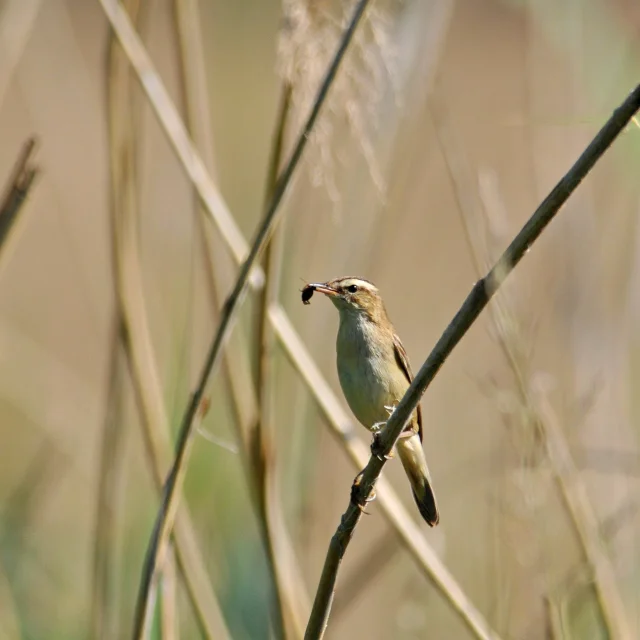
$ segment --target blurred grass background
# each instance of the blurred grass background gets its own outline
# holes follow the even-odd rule
[[[298,292],[304,282],[357,273],[376,282],[416,369],[423,360],[484,266],[497,255],[639,78],[640,8],[631,0],[387,0],[374,3],[346,61],[285,205],[280,300],[334,389],[339,392],[333,359],[337,314],[324,300],[302,307]],[[114,338],[115,308],[112,243],[107,52],[111,33],[99,3],[86,0],[0,0],[0,182],[5,183],[25,138],[37,134],[40,174],[0,263],[0,638],[93,638],[94,558],[103,433],[117,423],[122,437],[112,459],[112,492],[108,506],[108,588],[102,637],[129,637],[145,547],[158,505],[129,372]],[[609,559],[633,634],[640,634],[640,493],[638,376],[640,130],[629,127],[510,279],[493,313],[482,316],[424,396],[425,446],[442,512],[441,526],[424,534],[469,596],[503,638],[606,638],[607,634],[594,592],[594,583],[541,441],[540,422],[553,421],[562,432],[597,520],[597,536]],[[327,0],[203,0],[199,2],[216,181],[246,238],[250,239],[263,208],[270,151],[284,79],[293,83],[292,109],[284,144],[289,150],[353,3]],[[174,433],[217,321],[208,301],[192,188],[141,91],[135,86],[136,195],[144,300],[166,408]],[[270,638],[273,588],[241,454],[199,437],[187,477],[185,494],[209,575],[232,638]],[[287,525],[307,589],[313,595],[328,543],[344,507],[354,473],[339,445],[330,437],[304,385],[277,347],[272,356],[278,483]],[[467,638],[469,633],[401,549],[374,503],[345,559],[328,638]],[[150,0],[141,4],[140,33],[177,106],[186,111],[174,1]],[[223,375],[216,375],[203,428],[221,442],[235,444],[234,409]],[[236,332],[255,363],[256,297],[246,300]],[[180,579],[176,577],[178,637],[200,637]],[[392,556],[382,569],[351,594],[345,586],[382,548]],[[392,462],[385,472],[416,517],[402,471]],[[113,354],[120,381],[109,393]],[[160,638],[160,613],[152,633]]]

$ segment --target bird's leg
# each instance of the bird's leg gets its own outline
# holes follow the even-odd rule
[[[390,451],[388,455],[384,455],[382,452],[382,443],[381,441],[382,427],[387,425],[387,421],[375,423],[372,427],[373,437],[371,448],[372,454],[379,458],[381,460],[384,458],[388,460],[394,457],[394,450]],[[390,418],[395,410],[395,406],[389,406],[385,405],[384,407]]]
[[[368,495],[364,497],[361,494],[361,487],[363,476],[363,472],[360,472],[353,481],[350,499],[352,503],[356,506],[364,513],[366,513],[365,509],[368,503],[372,501],[376,498],[376,493],[373,487]]]

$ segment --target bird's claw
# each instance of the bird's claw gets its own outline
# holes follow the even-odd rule
[[[379,434],[384,426],[386,426],[386,421],[380,421],[382,422],[377,422],[372,425],[371,429],[370,429],[373,434]]]
[[[367,504],[376,499],[376,492],[373,487],[367,496],[363,497],[360,490],[363,476],[362,472],[355,477],[351,490],[351,502],[363,513],[368,515],[366,508]]]
[[[387,454],[384,453],[384,448],[383,443],[381,437],[381,433],[380,431],[374,432],[371,446],[371,450],[372,454],[380,460],[384,459],[388,460],[394,457],[392,451]]]

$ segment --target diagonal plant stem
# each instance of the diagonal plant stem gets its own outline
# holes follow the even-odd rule
[[[386,461],[384,456],[389,454],[424,392],[432,381],[448,356],[473,324],[506,277],[518,263],[587,174],[629,122],[640,106],[640,85],[638,85],[606,123],[576,162],[539,206],[488,274],[476,283],[449,325],[418,372],[405,395],[394,411],[381,435],[380,457],[372,455],[360,478],[360,482],[351,489],[356,500],[351,500],[330,543],[305,637],[309,640],[322,637],[327,625],[339,567],[362,514],[361,506],[370,495]],[[491,637],[489,629],[484,629],[485,637]],[[474,633],[483,630],[473,629]]]
[[[572,457],[569,445],[545,396],[537,400],[532,397],[531,384],[511,332],[505,331],[505,327],[517,326],[518,320],[512,317],[507,306],[497,299],[490,309],[491,319],[496,328],[497,341],[514,376],[518,400],[528,415],[532,415],[532,425],[536,435],[542,436],[556,483],[569,517],[577,534],[583,555],[593,570],[595,590],[602,613],[604,623],[611,638],[631,638],[621,593],[615,578],[615,572],[600,542],[597,521]],[[456,143],[454,135],[447,123],[444,108],[437,107],[433,113],[436,132],[457,195],[458,205],[469,248],[479,276],[481,269],[481,251],[477,248],[471,228],[482,215],[483,209],[488,214],[491,209],[491,202],[481,202],[472,186],[473,182],[467,162]]]
[[[310,601],[296,561],[294,548],[286,527],[272,470],[275,465],[274,452],[270,443],[260,438],[262,421],[258,413],[258,399],[251,373],[248,346],[239,333],[235,332],[231,335],[226,347],[223,361],[223,375],[233,403],[236,429],[244,460],[244,466],[253,493],[256,515],[274,587],[274,625],[277,637],[301,638],[310,608]],[[188,127],[209,171],[214,175],[214,143],[210,125],[205,61],[200,29],[198,0],[175,0],[174,4],[177,20],[184,81]],[[200,204],[197,214],[198,234],[202,245],[207,288],[215,316],[219,311],[219,291],[229,290],[233,285],[235,269],[220,237],[207,237],[206,213]],[[286,91],[276,126],[270,170],[267,205],[271,197],[281,163],[281,150],[288,110],[288,91]],[[269,283],[278,278],[269,277],[263,292],[275,293]],[[266,251],[267,256],[272,255],[273,237]]]
[[[306,122],[280,178],[275,185],[273,197],[259,228],[248,256],[242,266],[233,289],[226,301],[222,311],[220,322],[207,356],[197,387],[190,400],[181,425],[176,456],[165,485],[165,498],[162,502],[146,555],[137,602],[147,601],[150,595],[154,576],[159,566],[159,562],[166,555],[182,488],[182,480],[187,466],[195,419],[210,377],[221,357],[222,349],[232,328],[240,306],[245,296],[250,275],[281,214],[280,205],[290,183],[338,70],[359,23],[370,0],[359,0],[352,17],[342,37],[336,53],[328,69]]]
[[[134,127],[132,121],[132,107],[131,80],[127,61],[116,48],[116,41],[112,38],[109,60],[108,94],[109,106],[109,135],[112,189],[113,264],[118,313],[121,319],[123,342],[141,420],[146,451],[156,486],[161,491],[172,458],[168,420],[149,329],[139,260],[136,216]],[[175,530],[176,554],[187,592],[204,635],[208,638],[227,638],[228,634],[218,603],[205,570],[205,565],[188,512],[185,508],[179,515]],[[131,0],[133,14],[137,16],[139,0]]]
[[[35,138],[30,138],[25,142],[17,159],[5,190],[0,199],[0,248],[3,248],[11,230],[19,214],[23,204],[32,186],[38,171],[31,163],[32,157],[36,144]]]

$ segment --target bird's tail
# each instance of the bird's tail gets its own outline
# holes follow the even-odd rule
[[[416,434],[410,437],[401,437],[398,441],[396,447],[401,462],[410,481],[415,501],[424,520],[432,527],[439,523],[439,513],[434,493],[431,487],[431,480],[420,438]]]

